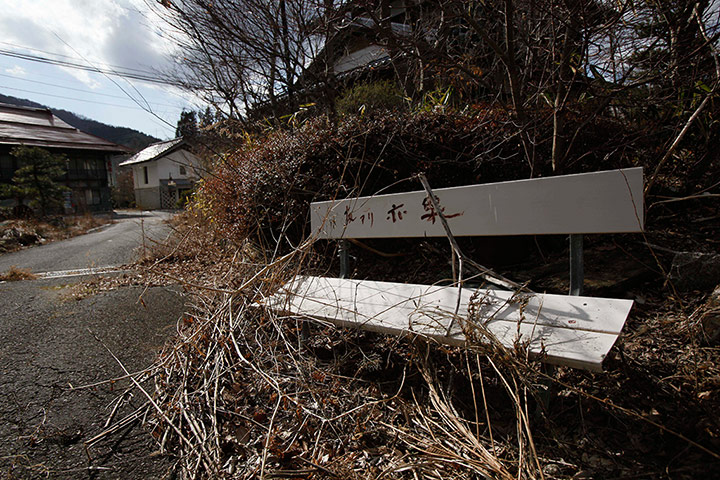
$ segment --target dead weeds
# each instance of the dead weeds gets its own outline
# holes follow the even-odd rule
[[[92,281],[94,290],[130,283],[178,283],[193,294],[195,309],[178,323],[178,337],[165,348],[153,368],[131,377],[147,403],[141,410],[109,427],[108,434],[129,422],[143,418],[162,451],[174,457],[185,478],[344,478],[348,479],[425,478],[710,478],[720,465],[720,425],[716,413],[720,407],[720,348],[706,336],[702,319],[717,306],[701,292],[676,300],[659,287],[647,286],[602,374],[545,366],[500,354],[485,345],[463,350],[312,323],[309,337],[303,342],[302,322],[262,307],[262,302],[301,267],[317,271],[329,256],[324,252],[318,259],[307,244],[286,255],[266,258],[262,250],[247,243],[238,245],[204,230],[187,216],[177,223],[174,243],[154,249],[130,274]]]
[[[37,278],[37,276],[27,269],[19,268],[15,266],[11,266],[7,272],[0,274],[0,281],[13,281],[32,280]]]
[[[42,244],[65,239],[84,234],[93,229],[113,222],[110,215],[88,215],[79,216],[59,216],[46,221],[34,220],[8,220],[0,222],[0,254],[15,251],[27,246]]]

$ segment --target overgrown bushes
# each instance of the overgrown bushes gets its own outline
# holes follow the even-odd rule
[[[203,214],[230,237],[240,239],[259,232],[277,237],[282,231],[294,242],[307,232],[306,222],[309,202],[323,199],[421,189],[415,177],[420,171],[425,174],[434,188],[526,178],[548,173],[549,142],[538,142],[533,153],[536,164],[531,166],[512,127],[510,112],[477,104],[471,114],[380,112],[348,117],[336,124],[323,117],[312,119],[293,131],[275,131],[254,142],[247,142],[241,147],[217,159],[214,174],[208,178],[196,196],[194,210]],[[626,166],[628,156],[622,157],[608,138],[617,137],[621,141],[621,129],[610,122],[602,127],[606,131],[586,130],[575,140],[580,153],[572,164],[587,171]]]
[[[491,151],[497,142],[480,134],[485,127],[480,121],[456,116],[427,114],[410,116],[396,113],[351,117],[336,126],[323,118],[311,120],[293,132],[283,131],[274,132],[261,142],[247,146],[222,158],[216,165],[216,175],[207,180],[198,196],[196,207],[209,214],[218,225],[241,237],[249,235],[259,227],[269,227],[275,234],[283,230],[295,239],[303,232],[308,205],[312,200],[371,194],[383,189],[387,192],[417,189],[419,185],[412,183],[412,176],[424,171],[435,187],[472,183],[481,175],[483,152]],[[511,154],[503,158],[503,165],[520,164],[520,157]],[[501,169],[495,169],[493,177],[502,178]],[[494,158],[502,158],[494,151]]]

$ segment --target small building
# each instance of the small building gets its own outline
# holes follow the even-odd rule
[[[408,13],[426,1],[410,2],[399,0],[383,0],[378,4],[377,17],[388,23],[381,27],[377,20],[366,15],[366,5],[349,2],[341,2],[344,15],[340,15],[333,11],[332,18],[324,18],[331,30],[329,37],[303,71],[294,85],[292,98],[286,92],[279,94],[272,100],[268,99],[252,104],[246,114],[251,120],[297,112],[299,107],[298,103],[323,103],[356,84],[401,78],[406,75],[410,57],[400,50],[390,48],[386,38],[381,38],[378,32],[385,29],[394,37],[410,39],[413,34],[413,26],[407,22],[418,14]]]
[[[106,211],[112,209],[110,188],[111,182],[111,160],[114,156],[130,153],[129,149],[125,147],[81,131],[58,118],[49,109],[24,107],[0,103],[0,183],[10,184],[17,169],[22,166],[10,153],[12,149],[19,146],[38,147],[45,149],[54,154],[63,154],[67,157],[66,174],[60,182],[71,189],[65,203],[65,211],[78,213],[90,211]]]
[[[201,163],[199,158],[188,150],[186,143],[181,137],[168,141],[155,143],[150,145],[119,165],[121,167],[132,167],[134,180],[135,203],[138,207],[144,209],[172,209],[177,207],[179,199],[193,188],[195,184],[201,177]]]

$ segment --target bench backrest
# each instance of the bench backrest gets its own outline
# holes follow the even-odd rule
[[[643,230],[644,220],[642,167],[626,169],[439,189],[434,190],[453,234],[457,236],[481,236],[639,232]],[[364,238],[445,237],[446,233],[425,191],[351,198],[344,200],[311,203],[311,219],[313,232],[324,239]]]

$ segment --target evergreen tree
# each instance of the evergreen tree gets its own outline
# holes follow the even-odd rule
[[[26,199],[30,199],[30,206],[39,209],[43,217],[50,211],[63,205],[64,195],[69,189],[57,181],[65,175],[66,159],[64,155],[54,155],[46,150],[36,147],[23,147],[15,147],[10,154],[17,159],[20,166],[15,173],[11,185],[5,186],[3,193],[16,198],[20,204]]]
[[[215,123],[215,116],[208,105],[205,110],[199,113],[199,124],[201,128],[207,127]]]
[[[175,134],[177,139],[177,137],[183,137],[187,141],[192,141],[197,135],[198,129],[196,112],[192,110],[183,110],[178,121]]]

